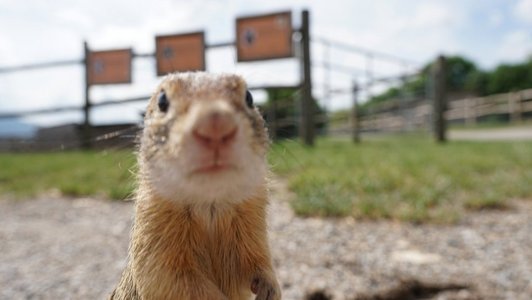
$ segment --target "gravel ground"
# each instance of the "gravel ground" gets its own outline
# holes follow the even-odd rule
[[[274,260],[283,289],[284,299],[532,299],[532,202],[518,202],[512,210],[492,211],[470,214],[460,224],[449,226],[407,224],[384,221],[356,221],[352,219],[333,220],[312,218],[303,219],[294,216],[285,201],[275,200],[271,204],[270,219],[271,235]],[[44,198],[35,200],[15,201],[0,200],[0,299],[103,299],[111,292],[125,264],[132,211],[132,203],[104,201],[93,199],[69,199]],[[286,193],[280,184],[276,185],[273,199],[286,198]]]

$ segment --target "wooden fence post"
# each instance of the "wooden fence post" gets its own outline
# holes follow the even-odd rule
[[[356,81],[353,81],[352,94],[353,99],[352,118],[352,132],[353,136],[352,136],[354,144],[355,143],[359,143],[360,141],[359,115],[358,108],[358,97],[359,87]]]
[[[521,92],[514,92],[508,94],[508,111],[510,118],[510,122],[513,123],[518,123],[522,121],[522,117]]]
[[[435,138],[437,142],[441,143],[446,141],[446,127],[445,112],[447,104],[446,93],[446,58],[440,55],[435,62],[432,67],[433,87],[433,110],[434,130]]]
[[[314,120],[314,111],[312,93],[311,65],[310,50],[310,39],[309,16],[309,11],[304,9],[302,13],[301,38],[301,73],[302,77],[301,110],[300,135],[305,145],[312,146],[314,143],[314,129],[315,125]]]
[[[410,115],[408,106],[407,101],[408,101],[408,97],[406,89],[407,83],[407,79],[406,75],[404,75],[400,77],[401,83],[401,88],[399,102],[400,100],[401,120],[401,132],[405,132],[411,129],[411,118],[408,116]]]
[[[464,114],[465,124],[468,125],[475,125],[477,120],[476,103],[476,98],[466,98],[464,101]]]
[[[82,149],[90,149],[92,145],[91,144],[91,135],[90,112],[90,105],[91,107],[90,98],[90,94],[89,71],[89,57],[90,51],[87,43],[85,40],[84,45],[84,56],[85,54],[84,61],[85,82],[84,95],[84,107],[83,105],[84,121],[82,131]]]
[[[268,121],[268,125],[269,135],[271,140],[274,141],[277,139],[277,128],[278,128],[277,124],[276,107],[277,109],[276,101],[272,100],[269,105],[267,113]]]

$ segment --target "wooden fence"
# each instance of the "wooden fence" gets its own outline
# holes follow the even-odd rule
[[[517,123],[527,119],[532,119],[532,89],[523,90],[507,93],[490,95],[483,97],[470,97],[448,101],[445,113],[445,118],[448,123],[462,123],[468,125],[473,125],[490,117],[498,117],[513,123]],[[360,116],[360,126],[361,130],[366,132],[379,131],[394,132],[418,130],[430,131],[432,127],[432,102],[428,99],[404,100],[398,99],[389,101],[372,109],[372,111]],[[336,131],[348,131],[351,126],[348,121],[345,125],[338,126],[333,129]]]
[[[501,94],[490,95],[485,97],[475,97],[452,101],[449,104],[446,114],[447,121],[462,121],[466,124],[471,125],[476,124],[480,118],[488,116],[501,115],[507,115],[510,122],[519,122],[523,120],[528,113],[532,113],[532,89],[528,89],[519,91]]]

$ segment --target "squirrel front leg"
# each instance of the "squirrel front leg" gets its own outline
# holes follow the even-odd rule
[[[233,222],[235,233],[242,239],[236,244],[240,245],[240,254],[243,261],[247,262],[246,268],[250,275],[249,282],[251,291],[256,295],[256,300],[281,300],[281,290],[273,270],[267,236],[265,213],[265,202],[259,202],[257,203],[249,203],[240,207],[239,213]]]
[[[281,291],[278,283],[272,270],[260,270],[253,278],[251,284],[251,290],[256,296],[255,300],[281,300]]]

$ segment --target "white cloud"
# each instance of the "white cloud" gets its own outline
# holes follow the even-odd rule
[[[515,16],[520,20],[526,23],[531,24],[532,24],[532,0],[520,0],[514,7],[513,11]]]
[[[455,13],[453,7],[449,5],[444,2],[423,2],[415,9],[414,16],[408,19],[411,21],[407,23],[410,27],[417,29],[432,27],[450,26],[457,23],[459,15]]]
[[[461,27],[465,18],[463,13],[455,12],[457,10],[452,4],[445,2],[414,2],[380,1],[365,2],[365,6],[359,9],[363,11],[371,11],[371,14],[362,14],[356,26],[345,26],[353,16],[346,15],[346,20],[338,19],[337,14],[331,11],[327,16],[331,19],[336,19],[336,22],[329,22],[330,25],[321,27],[316,30],[320,35],[334,39],[351,43],[356,45],[416,61],[421,65],[441,51],[455,51],[457,47],[457,42],[454,36],[456,29]],[[362,63],[357,65],[362,69],[366,66]]]
[[[13,45],[9,39],[5,36],[0,35],[0,57],[2,58],[1,62],[4,62],[6,65],[14,60],[16,55],[14,49],[13,50]]]
[[[92,26],[93,22],[89,16],[84,12],[77,9],[71,7],[57,10],[53,13],[54,19],[59,23],[71,27],[73,26],[79,28],[86,30]]]
[[[502,13],[499,11],[494,11],[490,13],[488,17],[488,21],[490,25],[491,26],[496,28],[502,25],[504,21],[504,17]]]
[[[505,62],[517,62],[522,61],[532,54],[532,36],[530,31],[522,30],[516,30],[518,31],[513,31],[506,34],[497,48],[496,55],[499,60]]]

